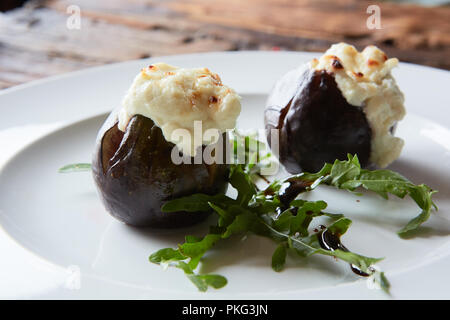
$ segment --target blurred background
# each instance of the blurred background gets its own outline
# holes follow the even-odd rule
[[[133,59],[176,54],[213,51],[264,50],[325,51],[332,43],[343,41],[353,44],[360,49],[369,44],[374,44],[385,50],[389,56],[395,56],[404,61],[446,69],[450,69],[450,1],[440,0],[390,1],[338,0],[138,0],[0,0],[0,89],[37,79],[93,66]],[[375,22],[378,14],[380,24],[377,29]],[[375,9],[369,5],[376,5]]]

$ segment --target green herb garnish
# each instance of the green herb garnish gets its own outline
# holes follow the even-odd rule
[[[90,163],[75,163],[77,164],[72,164],[66,165],[58,169],[59,174],[60,173],[64,173],[81,172],[90,171],[92,166],[91,165]]]
[[[159,250],[150,256],[150,262],[181,268],[200,291],[206,291],[208,287],[219,288],[227,284],[226,279],[217,274],[201,275],[194,273],[202,258],[218,241],[226,239],[233,235],[250,233],[269,238],[278,244],[273,254],[271,264],[274,271],[279,272],[283,270],[288,252],[293,251],[300,257],[304,258],[314,254],[332,256],[348,263],[362,274],[366,275],[384,291],[389,292],[390,285],[384,273],[374,265],[383,258],[371,258],[351,252],[344,246],[333,248],[324,248],[320,238],[325,232],[334,236],[338,239],[347,231],[352,221],[342,215],[325,212],[328,203],[321,201],[307,201],[295,197],[284,204],[286,188],[291,184],[300,184],[299,193],[312,191],[321,184],[325,184],[353,192],[359,187],[375,192],[387,200],[389,193],[401,198],[409,195],[423,211],[397,233],[402,237],[419,226],[429,218],[432,207],[436,208],[431,198],[434,191],[425,185],[415,185],[400,174],[387,170],[372,170],[361,169],[357,156],[349,155],[346,161],[337,160],[332,164],[327,164],[317,173],[303,173],[291,176],[283,180],[273,182],[264,190],[259,190],[254,182],[261,168],[267,165],[270,154],[257,142],[257,149],[249,148],[252,137],[244,137],[236,133],[232,142],[236,151],[239,144],[243,144],[245,149],[245,163],[239,163],[237,157],[231,168],[229,179],[230,183],[238,192],[236,199],[223,195],[210,196],[203,194],[197,194],[169,201],[162,208],[162,212],[190,211],[188,212],[204,211],[210,208],[218,215],[217,225],[210,227],[210,231],[202,238],[187,236],[185,243],[179,245],[177,249],[168,248]],[[318,217],[326,217],[330,224],[321,231],[311,229],[311,222]]]
[[[339,249],[332,251],[323,249],[318,238],[321,233],[310,232],[310,225],[315,217],[325,216],[333,223],[324,230],[334,234],[343,235],[351,224],[350,220],[337,214],[330,214],[323,211],[327,205],[324,201],[315,201],[295,200],[291,202],[289,207],[278,217],[272,208],[279,207],[279,197],[271,191],[271,196],[262,198],[261,196],[264,191],[258,191],[253,183],[244,172],[242,165],[234,165],[230,177],[230,183],[239,191],[236,199],[224,196],[195,195],[177,199],[169,202],[161,208],[163,212],[190,211],[203,211],[208,205],[220,217],[216,226],[211,227],[209,233],[202,238],[187,237],[185,243],[179,245],[177,249],[168,248],[159,250],[150,256],[150,262],[173,266],[185,270],[189,266],[187,277],[203,292],[209,284],[204,282],[198,282],[195,270],[204,254],[219,241],[236,234],[251,233],[269,238],[278,243],[272,259],[272,268],[278,272],[282,270],[289,250],[296,252],[299,257],[307,257],[314,254],[319,254],[336,257],[351,264],[368,275],[373,275],[375,270],[370,267],[382,259],[366,257],[352,252]],[[197,200],[197,206],[191,206],[192,199]],[[215,275],[207,275],[215,279],[221,276]],[[227,281],[222,281],[221,284],[225,285]],[[388,291],[388,286],[383,289]]]
[[[405,227],[398,231],[399,236],[403,237],[407,236],[409,232],[416,229],[429,218],[432,208],[438,209],[432,200],[432,195],[437,192],[423,184],[415,185],[407,179],[398,173],[388,170],[373,170],[361,169],[357,156],[348,155],[348,161],[341,161],[337,160],[332,164],[325,164],[323,168],[316,174],[303,173],[287,178],[291,181],[298,180],[312,183],[308,190],[312,190],[320,184],[325,184],[333,186],[339,189],[344,189],[354,193],[356,188],[361,187],[377,193],[383,198],[388,199],[388,193],[403,199],[408,194],[422,210],[420,214],[409,222]]]
[[[223,276],[215,274],[201,274],[195,273],[202,258],[217,242],[238,234],[250,233],[272,239],[277,245],[272,257],[272,269],[277,272],[282,271],[289,251],[295,252],[298,257],[305,258],[314,254],[318,254],[335,257],[348,263],[362,274],[370,276],[372,281],[387,293],[390,285],[384,274],[374,265],[383,258],[366,257],[352,252],[342,245],[335,248],[323,247],[323,237],[325,233],[338,239],[347,231],[352,221],[341,214],[325,212],[327,205],[326,201],[308,201],[298,198],[297,194],[314,191],[321,183],[352,192],[360,187],[373,192],[388,200],[388,193],[403,199],[408,194],[423,211],[398,232],[399,236],[405,237],[415,230],[430,217],[431,209],[438,209],[432,200],[432,195],[436,192],[424,184],[416,185],[398,173],[388,170],[372,170],[362,169],[357,156],[348,155],[348,160],[342,161],[337,160],[332,164],[328,163],[317,173],[303,173],[291,176],[280,181],[274,181],[265,190],[259,190],[255,182],[261,175],[259,171],[270,164],[271,155],[264,143],[259,141],[253,136],[244,136],[235,131],[232,138],[235,155],[243,155],[238,149],[244,150],[243,159],[235,158],[230,170],[229,182],[238,192],[236,199],[220,194],[216,195],[196,194],[167,202],[162,208],[162,212],[175,212],[179,211],[198,212],[212,210],[219,216],[216,226],[211,226],[209,232],[203,237],[186,236],[184,244],[179,244],[177,249],[169,248],[162,249],[150,255],[150,262],[166,266],[172,266],[183,270],[187,277],[201,291],[206,291],[210,287],[217,289],[227,285],[227,280]],[[87,163],[66,165],[57,171],[63,173],[87,171],[91,170],[91,165]],[[311,230],[311,224],[318,216],[328,220],[328,226],[320,230]],[[292,185],[299,187],[293,198],[286,197],[286,190]]]

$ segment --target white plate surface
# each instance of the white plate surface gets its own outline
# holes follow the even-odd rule
[[[117,105],[137,71],[153,62],[161,61],[185,67],[205,66],[220,74],[224,82],[237,90],[242,97],[243,108],[238,128],[263,128],[262,115],[265,99],[275,80],[287,71],[318,55],[310,53],[271,52],[239,52],[186,55],[135,61],[100,67],[20,86],[0,92],[0,111],[4,120],[0,124],[0,249],[3,256],[0,266],[0,298],[62,298],[231,299],[387,298],[381,291],[368,289],[366,281],[353,275],[346,264],[327,257],[316,257],[303,261],[291,261],[285,271],[277,274],[270,269],[270,258],[274,248],[270,241],[256,237],[237,239],[219,245],[204,261],[202,271],[224,274],[229,282],[225,288],[200,294],[179,270],[164,270],[148,262],[148,255],[159,248],[177,245],[187,233],[201,234],[209,223],[187,229],[174,231],[141,230],[123,225],[108,215],[98,199],[90,173],[63,175],[56,172],[59,167],[68,163],[90,161],[96,134],[107,112]],[[402,156],[390,167],[418,183],[425,183],[440,191],[435,198],[440,210],[423,227],[415,239],[401,240],[394,232],[420,211],[411,200],[394,200],[386,201],[370,194],[360,197],[323,187],[309,195],[307,199],[327,199],[329,211],[345,213],[355,222],[343,239],[351,250],[367,255],[386,258],[378,265],[385,271],[392,284],[392,298],[449,298],[450,237],[450,122],[448,87],[450,72],[407,64],[402,64],[394,73],[405,95],[408,114],[398,127],[398,134],[407,141]]]

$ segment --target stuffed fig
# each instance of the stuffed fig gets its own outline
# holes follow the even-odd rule
[[[265,112],[265,126],[267,139],[273,150],[277,149],[280,161],[289,173],[298,173],[304,171],[314,172],[319,170],[325,162],[332,162],[336,159],[345,160],[348,153],[357,154],[363,167],[370,165],[384,167],[399,157],[403,144],[403,140],[393,136],[397,122],[403,118],[405,113],[403,96],[391,74],[391,69],[398,64],[398,59],[388,59],[384,53],[374,46],[370,46],[359,52],[352,46],[340,43],[331,47],[319,60],[315,59],[309,63],[289,72],[276,83],[267,101]]]
[[[216,157],[214,163],[201,158],[197,161],[197,155],[202,155],[205,148],[216,145],[224,150],[220,155],[225,155],[226,141],[225,129],[233,129],[240,110],[239,97],[230,89],[222,85],[219,77],[206,69],[180,69],[164,64],[156,64],[143,71],[138,75],[123,101],[122,107],[112,113],[99,132],[93,159],[93,173],[100,195],[107,210],[112,216],[130,225],[170,228],[188,226],[203,220],[208,216],[209,212],[197,213],[179,212],[169,213],[161,212],[161,206],[169,200],[196,193],[215,194],[225,192],[227,188],[229,167],[224,156]],[[194,122],[200,121],[204,129],[218,129],[218,139],[213,143],[205,136],[198,145],[193,144]],[[190,136],[182,141],[177,140],[176,128]],[[188,161],[180,163],[173,160],[174,151]]]

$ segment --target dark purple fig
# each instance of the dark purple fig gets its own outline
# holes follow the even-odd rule
[[[333,163],[335,159],[346,160],[348,153],[357,154],[362,166],[368,165],[371,148],[371,129],[364,112],[361,107],[350,105],[346,100],[339,89],[333,75],[324,71],[318,71],[307,68],[300,68],[290,72],[278,81],[268,99],[265,111],[265,128],[268,141],[271,145],[271,129],[278,129],[279,139],[279,159],[289,173],[298,173],[303,171],[314,172],[320,170],[326,161]]]
[[[171,154],[174,144],[166,141],[160,128],[149,118],[139,115],[134,116],[130,121],[125,132],[119,131],[115,113],[112,113],[100,130],[93,159],[93,175],[103,202],[108,212],[117,219],[130,225],[168,228],[189,226],[205,219],[211,212],[203,212],[195,213],[181,212],[165,213],[161,212],[161,206],[169,200],[197,193],[214,194],[226,192],[228,184],[227,180],[229,169],[227,164],[174,164],[171,159]]]

